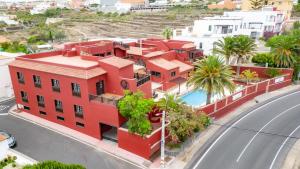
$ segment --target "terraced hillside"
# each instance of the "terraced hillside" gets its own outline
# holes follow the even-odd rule
[[[76,41],[79,39],[89,38],[110,37],[138,38],[155,37],[161,37],[162,32],[165,27],[178,28],[183,28],[193,24],[194,20],[207,16],[210,16],[214,14],[205,14],[190,16],[192,15],[179,15],[172,18],[167,14],[151,14],[145,15],[137,15],[133,17],[129,20],[120,21],[102,20],[90,22],[79,22],[73,21],[68,23],[64,28],[68,34],[69,40]]]

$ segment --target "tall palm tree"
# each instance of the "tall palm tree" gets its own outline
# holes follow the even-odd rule
[[[162,110],[165,110],[167,112],[176,112],[180,109],[180,105],[184,104],[184,103],[180,98],[175,96],[176,95],[172,95],[166,94],[165,97],[161,98],[157,103],[158,107]]]
[[[238,77],[240,73],[240,64],[243,58],[248,60],[254,53],[256,46],[254,40],[249,37],[245,35],[238,35],[233,38],[233,45],[234,47],[232,52],[237,58],[237,73]]]
[[[293,67],[296,62],[296,55],[297,41],[294,36],[288,35],[278,35],[280,36],[275,36],[269,39],[265,46],[267,46],[271,47],[271,51],[274,55],[274,59],[275,63],[278,67]]]
[[[196,70],[192,72],[191,76],[188,81],[188,85],[193,85],[195,90],[200,89],[204,89],[207,93],[207,97],[206,104],[210,104],[211,102],[211,98],[213,94],[220,94],[225,95],[225,91],[226,89],[230,91],[232,93],[235,89],[235,85],[231,78],[233,77],[233,72],[230,66],[229,65],[225,65],[222,59],[216,56],[208,56],[207,58],[200,60],[199,60],[195,62],[195,66]]]
[[[216,54],[222,55],[225,58],[226,64],[229,64],[229,61],[232,55],[233,55],[233,51],[234,45],[233,46],[234,38],[232,37],[224,37],[223,39],[216,42],[215,43],[215,47],[213,48],[213,52]]]
[[[164,29],[162,35],[163,33],[164,38],[168,40],[171,39],[171,38],[173,34],[173,30],[170,28],[168,27]]]

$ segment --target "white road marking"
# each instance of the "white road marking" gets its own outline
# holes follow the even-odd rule
[[[252,138],[247,144],[242,151],[238,157],[236,161],[237,162],[239,162],[240,159],[250,145],[256,137],[260,134],[262,130],[268,126],[269,124],[282,115],[283,115],[288,112],[288,111],[293,109],[299,106],[300,104],[298,104],[282,112],[273,118],[260,129]]]
[[[259,107],[251,111],[240,119],[233,124],[232,127],[234,126],[247,117],[257,110],[258,110],[276,101],[287,97],[291,95],[293,95],[300,92],[300,91],[296,91],[298,92],[291,93],[287,95],[277,98]],[[229,128],[228,128],[215,140],[205,152],[193,168],[194,169],[196,169],[198,166],[202,161],[208,153],[213,147],[224,135],[228,133],[231,128],[230,126]]]
[[[280,152],[290,138],[300,127],[300,125],[291,132],[293,133],[290,133],[289,137],[287,137],[278,150],[269,168],[270,169],[272,169],[277,158]]]
[[[8,115],[8,113],[1,113],[0,116],[4,116]]]

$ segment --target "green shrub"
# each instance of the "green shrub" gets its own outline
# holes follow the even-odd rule
[[[254,56],[253,55],[252,61],[253,63],[257,63],[256,64],[265,66],[267,62],[269,67],[273,67],[275,66],[274,57],[272,54],[268,53],[259,53],[257,54]]]
[[[65,164],[60,162],[54,161],[43,161],[45,162],[41,162],[37,164],[31,165],[27,165],[22,169],[84,169],[86,168],[80,165],[74,164]]]
[[[277,69],[273,68],[268,68],[266,71],[266,75],[272,78],[277,76],[281,75],[281,71]]]
[[[143,94],[144,93],[140,92],[133,93],[129,91],[125,91],[125,95],[123,99],[121,99],[118,103],[119,113],[120,111],[121,115],[128,119],[127,123],[129,132],[134,133],[141,134],[139,135],[144,136],[151,133],[152,129],[152,127],[147,115],[147,113],[151,112],[154,105],[154,103],[153,99],[148,99],[144,98]]]
[[[300,22],[298,21],[297,21],[293,23],[293,29],[300,29]]]

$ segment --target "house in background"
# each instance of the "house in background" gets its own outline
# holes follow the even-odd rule
[[[11,78],[9,72],[8,64],[14,60],[15,60],[16,57],[23,55],[26,55],[23,53],[16,53],[0,52],[0,70],[1,74],[0,79],[0,98],[9,98],[14,96],[13,87],[11,82]]]
[[[202,19],[194,21],[194,25],[181,30],[174,30],[173,36],[175,40],[189,40],[194,42],[198,49],[202,49],[205,55],[212,54],[212,50],[215,42],[227,36],[242,35],[246,35],[254,39],[258,39],[261,37],[268,37],[277,34],[281,32],[285,22],[286,18],[283,12],[275,10],[271,7],[266,7],[262,9],[255,11],[238,11],[226,12],[221,16],[206,17]]]
[[[221,1],[217,3],[208,5],[208,9],[223,9],[232,10],[237,9],[237,5],[234,1],[230,0],[223,0],[225,1]]]
[[[294,2],[292,1],[294,0],[268,0],[268,4],[266,5],[269,5],[273,7],[275,7],[276,10],[279,10],[283,12],[287,17],[288,18],[290,18],[292,11]],[[251,0],[242,0],[241,9],[241,10],[246,11],[251,11],[252,9]]]

